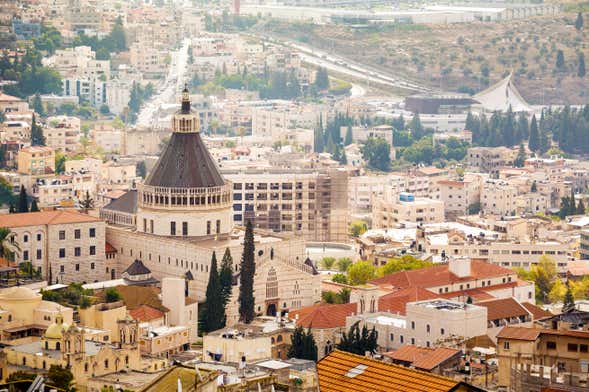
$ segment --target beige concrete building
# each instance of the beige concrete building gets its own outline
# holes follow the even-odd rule
[[[290,232],[312,241],[330,241],[337,242],[346,241],[348,237],[349,218],[347,193],[348,183],[348,172],[338,169],[320,171],[299,169],[285,170],[276,169],[260,171],[250,170],[235,171],[223,170],[225,177],[233,183],[233,221],[239,225],[251,220],[256,228],[278,232]]]
[[[20,150],[18,154],[18,172],[22,174],[33,175],[40,175],[51,174],[55,172],[55,154],[54,149],[50,147],[35,146],[33,147],[27,147]]]
[[[11,96],[0,92],[0,112],[4,113],[19,112],[25,112],[29,111],[29,108],[27,102],[17,97]]]
[[[512,149],[505,147],[472,147],[468,149],[466,157],[467,166],[477,171],[493,174],[498,174],[499,168],[506,166],[513,166],[513,163],[517,155],[517,149]]]
[[[74,152],[79,148],[81,135],[80,130],[80,119],[76,117],[61,116],[47,118],[47,126],[43,129],[43,133],[45,140],[47,146],[63,152]]]
[[[481,210],[485,213],[506,216],[515,215],[517,210],[517,200],[518,192],[516,187],[505,181],[499,180],[487,180],[482,184],[481,197]]]
[[[0,226],[11,230],[7,247],[12,252],[17,263],[30,262],[43,278],[52,283],[91,282],[105,279],[105,223],[99,219],[85,214],[63,210],[51,211],[35,212],[4,215],[0,216]]]
[[[379,200],[374,203],[373,214],[373,224],[374,228],[390,228],[404,222],[423,223],[435,223],[444,221],[444,202],[426,198],[416,198],[413,194],[405,193],[401,193],[398,198],[393,198],[390,194]]]
[[[479,205],[481,193],[482,179],[478,176],[470,176],[460,181],[442,180],[437,183],[440,189],[440,200],[444,203],[445,213],[447,217],[453,217],[468,214],[470,210]]]

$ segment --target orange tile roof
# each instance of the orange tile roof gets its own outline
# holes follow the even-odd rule
[[[461,278],[449,271],[449,264],[444,264],[431,267],[407,271],[402,271],[379,278],[375,279],[369,282],[378,285],[390,285],[400,288],[404,288],[413,286],[425,288],[444,285],[452,283],[458,283],[464,281],[470,281],[474,279],[483,279],[509,275],[513,275],[515,271],[480,260],[473,260],[471,262],[471,273],[469,277]]]
[[[23,100],[17,97],[11,96],[2,92],[0,92],[0,102],[23,102]]]
[[[522,303],[522,304],[533,316],[533,320],[537,320],[543,318],[552,316],[554,315],[550,312],[545,310],[535,305],[528,302]]]
[[[394,360],[405,362],[409,362],[411,366],[413,366],[418,369],[429,371],[435,368],[453,357],[461,354],[461,351],[453,348],[439,347],[434,348],[430,347],[425,347],[413,345],[405,345],[396,350],[396,351],[383,354],[385,356]]]
[[[334,351],[319,361],[317,367],[320,388],[321,392],[418,392],[444,392],[452,390],[461,383],[444,377],[388,363],[341,351]]]
[[[383,296],[379,298],[378,307],[379,311],[384,311],[404,315],[406,314],[406,303],[434,299],[438,298],[440,296],[428,290],[418,287],[408,287]]]
[[[490,321],[502,319],[508,319],[513,317],[528,316],[529,314],[526,308],[519,303],[516,299],[509,297],[511,298],[506,298],[496,299],[479,302],[476,304],[487,308],[487,319]]]
[[[345,327],[346,323],[346,317],[355,314],[357,311],[357,304],[353,303],[346,304],[319,304],[306,307],[295,310],[289,313],[289,317],[294,319],[298,316],[297,324],[306,328],[314,328],[325,329],[330,328]]]
[[[165,313],[160,310],[148,305],[140,305],[140,306],[128,312],[132,318],[141,322],[146,322],[162,318],[165,316]]]
[[[69,224],[73,223],[100,222],[101,220],[86,214],[65,210],[56,210],[52,211],[47,211],[11,214],[0,215],[0,227],[4,227],[9,228],[42,225]]]

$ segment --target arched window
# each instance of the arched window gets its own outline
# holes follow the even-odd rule
[[[55,350],[60,350],[61,348],[61,344],[60,342],[56,342],[55,348],[57,349]]]
[[[431,330],[430,326],[428,323],[426,326],[426,332],[429,334]]]
[[[278,296],[278,281],[276,272],[273,267],[269,270],[266,283],[266,299],[273,298],[277,298]]]
[[[283,339],[282,335],[278,335],[277,340],[277,342],[282,342],[283,340]]]
[[[108,369],[109,365],[109,363],[108,359],[105,359],[104,362],[104,368],[107,369]]]
[[[84,366],[84,370],[87,374],[88,371],[88,367],[89,369],[88,363],[85,363]]]

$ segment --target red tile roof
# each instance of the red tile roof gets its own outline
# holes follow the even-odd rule
[[[516,299],[510,297],[479,302],[476,304],[487,308],[487,319],[490,321],[502,319],[508,319],[513,317],[528,316],[529,314],[526,308],[519,303]]]
[[[128,312],[132,318],[141,322],[147,322],[158,319],[162,318],[166,315],[160,310],[155,308],[148,305],[140,305],[140,306]]]
[[[552,316],[554,315],[550,312],[545,310],[535,305],[528,302],[522,303],[522,304],[533,316],[533,320],[537,320],[543,318]]]
[[[460,383],[451,379],[425,372],[420,371],[341,351],[334,351],[319,361],[317,367],[320,392],[443,392],[454,390]]]
[[[100,222],[101,220],[95,217],[89,215],[71,211],[63,210],[56,210],[52,211],[46,211],[0,215],[0,227],[12,228],[17,227],[21,227],[41,225],[49,225],[93,222]]]
[[[400,288],[404,288],[413,286],[425,288],[439,286],[466,281],[470,281],[474,279],[484,279],[509,275],[513,275],[515,271],[480,260],[471,260],[471,273],[469,277],[461,278],[449,271],[449,265],[445,264],[419,269],[394,273],[380,278],[375,279],[369,282],[378,285],[390,285]]]
[[[378,307],[379,311],[384,311],[404,315],[406,314],[406,303],[433,299],[441,297],[440,296],[428,290],[418,287],[409,287],[383,296],[379,298]]]
[[[589,331],[560,330],[548,329],[532,328],[520,327],[506,326],[501,330],[497,336],[497,338],[502,338],[518,340],[523,340],[534,341],[542,334],[583,338],[589,340]]]
[[[298,317],[297,324],[306,328],[314,328],[325,329],[330,328],[345,327],[346,323],[346,317],[355,314],[357,311],[357,304],[353,303],[346,304],[322,304],[314,305],[298,309],[289,313],[289,317],[294,318]]]
[[[435,348],[410,345],[405,345],[396,350],[396,351],[383,354],[385,356],[397,361],[408,362],[413,366],[418,369],[430,371],[452,358],[461,354],[461,351],[453,348],[439,347]]]

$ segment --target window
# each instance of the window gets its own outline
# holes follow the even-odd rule
[[[96,247],[94,246],[90,246],[89,250],[89,254],[92,255],[96,255]]]
[[[503,344],[503,349],[505,350],[509,350],[510,348],[510,343],[509,341],[505,341]]]
[[[567,346],[567,350],[570,352],[577,352],[578,350],[578,345],[573,343],[569,343]]]
[[[74,255],[78,257],[81,256],[81,248],[79,247],[75,247],[74,250]]]
[[[24,243],[28,243],[29,239],[29,237],[26,233],[23,237],[23,241]]]
[[[74,232],[74,238],[76,239],[80,239],[81,237],[81,231],[80,229],[76,229]]]
[[[78,263],[79,264],[75,264],[75,271],[79,271],[80,269],[80,264]]]
[[[182,234],[183,236],[187,236],[188,234],[188,222],[182,222]]]
[[[414,330],[415,328],[415,323],[413,320],[411,323],[411,329]]]
[[[91,270],[94,270],[95,268],[95,264],[93,261],[90,265]]]
[[[24,261],[28,261],[29,257],[29,253],[28,250],[24,250],[26,251],[23,251],[23,259]]]
[[[587,353],[588,352],[588,348],[589,346],[586,344],[580,344],[579,347],[579,351],[583,353]]]
[[[392,332],[390,335],[390,341],[393,342],[394,340],[394,335]]]
[[[170,222],[170,235],[175,236],[176,234],[176,222]]]
[[[445,334],[445,329],[443,328],[440,329],[440,334],[443,335]]]
[[[552,341],[548,341],[546,344],[547,349],[552,350],[556,350],[557,347],[556,342]]]
[[[66,234],[65,236],[65,232],[66,231],[63,230],[59,231],[59,240],[65,240]]]
[[[65,258],[66,256],[66,252],[65,248],[60,248],[59,251],[59,258]]]
[[[219,234],[221,230],[221,222],[222,221],[218,220],[216,222],[216,233]]]
[[[42,236],[40,233],[36,235],[37,241],[41,241],[42,240]]]
[[[36,252],[36,256],[37,260],[43,259],[42,258],[42,250],[38,249]]]
[[[96,229],[94,228],[90,228],[89,231],[89,237],[92,238],[96,237]]]
[[[400,335],[400,343],[404,343],[404,336],[402,335]]]
[[[206,234],[209,235],[211,234],[211,221],[207,221],[207,229]]]
[[[426,327],[426,332],[429,334],[431,330],[431,328],[429,324],[427,324]]]
[[[415,338],[412,337],[411,340],[411,344],[414,345],[415,343]]]
[[[109,362],[107,358],[105,361],[104,359],[104,368],[107,369],[108,369],[109,366]]]
[[[64,273],[65,272],[65,268],[64,265],[61,265],[60,268],[60,273]]]

